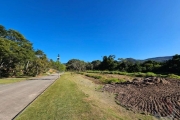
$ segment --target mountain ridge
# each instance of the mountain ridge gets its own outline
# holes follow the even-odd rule
[[[169,60],[173,58],[173,56],[165,56],[161,57],[156,57],[145,59],[145,61],[150,60],[158,62],[163,62]]]
[[[173,56],[160,56],[162,57],[158,57],[148,58],[143,60],[131,58],[125,58],[125,60],[132,62],[144,62],[150,60],[158,62],[162,62],[172,59]]]

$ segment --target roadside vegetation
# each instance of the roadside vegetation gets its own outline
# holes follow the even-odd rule
[[[82,76],[76,74],[64,73],[66,74],[62,75],[60,79],[59,79],[50,87],[24,111],[15,119],[18,120],[56,120],[54,119],[61,120],[133,120],[140,120],[138,119],[145,120],[153,120],[152,116],[147,115],[137,114],[127,110],[116,104],[114,100],[114,95],[106,92],[101,92],[102,85],[96,84],[95,84],[91,81],[82,77]]]
[[[3,78],[5,79],[0,79],[0,84],[6,84],[18,82],[26,80],[26,78]]]
[[[14,77],[31,76],[35,76],[46,73],[50,68],[56,69],[56,70],[60,71],[64,71],[66,66],[57,61],[53,61],[52,59],[49,60],[46,55],[43,51],[38,49],[36,50],[34,50],[33,45],[30,41],[25,38],[21,33],[15,30],[11,29],[9,29],[7,30],[4,26],[0,25],[0,78],[9,77]]]

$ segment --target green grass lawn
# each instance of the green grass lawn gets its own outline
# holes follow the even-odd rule
[[[23,112],[15,119],[18,120],[124,120],[139,120],[137,119],[146,120],[152,120],[152,116],[146,116],[139,114],[133,114],[133,112],[129,111],[126,110],[115,103],[113,97],[115,96],[111,94],[98,91],[97,90],[97,89],[102,86],[95,84],[79,75],[74,74],[74,75],[68,74],[70,73],[64,73],[66,74],[62,75],[60,79],[59,79],[51,86]]]
[[[3,78],[5,79],[0,79],[0,84],[6,84],[18,82],[26,80],[26,78]]]

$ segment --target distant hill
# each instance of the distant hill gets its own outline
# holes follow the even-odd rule
[[[150,60],[158,62],[162,62],[172,59],[173,56],[165,56],[163,57],[158,57],[145,59],[145,61]]]
[[[132,58],[126,58],[125,60],[130,62],[135,63],[139,61],[139,60]]]
[[[136,62],[142,62],[150,60],[158,62],[162,62],[172,59],[173,56],[166,56],[162,57],[158,57],[150,58],[143,60],[139,60],[132,58],[128,58],[124,59],[127,60],[127,61],[135,63]]]

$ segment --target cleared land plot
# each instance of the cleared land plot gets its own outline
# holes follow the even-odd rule
[[[102,85],[95,84],[91,81],[82,77],[83,76],[79,75],[66,73],[66,74],[62,75],[60,79],[55,82],[52,86],[48,88],[46,92],[43,94],[28,107],[17,119],[18,120],[56,120],[54,119],[61,120],[133,120],[140,120],[138,119],[145,120],[153,120],[152,116],[147,116],[139,114],[135,114],[131,111],[128,111],[115,103],[114,99],[114,95],[107,92],[103,92],[101,91]]]
[[[146,114],[150,114],[156,116],[156,118],[169,119],[180,119],[180,80],[176,79],[165,78],[155,77],[150,77],[146,78],[140,77],[133,78],[133,77],[130,78],[127,76],[122,75],[106,74],[90,73],[90,77],[86,77],[94,82],[99,83],[96,81],[101,81],[101,78],[110,78],[125,79],[125,82],[121,83],[116,82],[116,85],[114,81],[110,84],[106,84],[103,89],[108,92],[116,94],[116,102],[125,108],[129,110],[131,110],[138,113]],[[99,79],[93,79],[97,77],[93,76],[97,76],[99,75],[102,77]],[[86,75],[85,72],[84,75]]]
[[[116,99],[119,104],[123,106],[136,112],[138,112],[146,114],[151,114],[158,117],[169,119],[180,119],[180,81],[178,80],[160,78],[152,77],[150,78],[140,79],[136,79],[135,78],[133,82],[128,82],[121,84],[117,84],[111,85],[113,84],[108,84],[104,86],[104,90],[109,91],[107,92],[115,93],[117,94]]]

